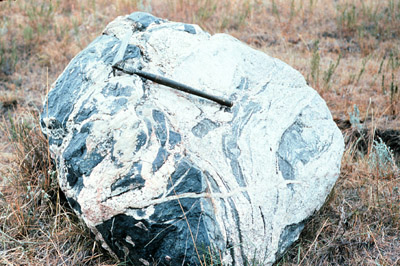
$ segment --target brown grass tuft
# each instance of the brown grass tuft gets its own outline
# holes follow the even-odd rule
[[[91,240],[89,232],[70,209],[58,188],[56,171],[53,166],[48,153],[48,145],[38,126],[38,120],[37,113],[24,112],[12,118],[4,118],[1,124],[1,132],[9,138],[10,147],[8,147],[13,153],[9,167],[1,170],[0,203],[1,222],[0,229],[0,251],[2,255],[0,259],[0,264],[25,265],[95,265],[113,262],[109,257],[103,255],[99,247]]]

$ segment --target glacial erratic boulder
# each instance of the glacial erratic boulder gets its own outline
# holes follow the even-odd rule
[[[198,255],[223,260],[224,265],[243,265],[254,258],[262,265],[271,265],[298,237],[307,218],[320,208],[338,178],[344,145],[342,135],[336,126],[324,101],[306,82],[300,73],[281,61],[249,47],[231,36],[224,34],[209,35],[196,25],[172,22],[139,12],[113,20],[106,28],[103,33],[73,59],[54,84],[47,97],[41,118],[42,129],[48,138],[53,156],[57,163],[60,185],[71,206],[92,231],[105,249],[122,260],[135,265],[199,265]],[[163,86],[139,76],[113,71],[112,63],[124,37],[128,31],[132,32],[124,57],[126,65],[175,80],[216,96],[230,99],[234,104],[229,108],[209,100]]]

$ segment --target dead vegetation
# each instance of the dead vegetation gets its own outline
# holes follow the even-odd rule
[[[59,192],[54,167],[51,163],[45,138],[41,134],[37,122],[43,98],[49,87],[73,57],[100,34],[105,25],[117,16],[141,10],[172,20],[199,24],[211,33],[226,32],[248,44],[286,62],[301,72],[326,101],[346,140],[346,151],[343,158],[341,175],[327,203],[307,224],[300,238],[275,265],[400,265],[400,178],[399,173],[400,91],[400,0],[339,0],[335,1],[321,0],[239,0],[227,1],[206,0],[192,1],[188,0],[146,1],[140,0],[92,1],[46,1],[0,1],[0,114],[3,118],[0,123],[0,265],[100,265],[119,264],[115,260],[107,256],[90,237],[89,233],[68,207]]]

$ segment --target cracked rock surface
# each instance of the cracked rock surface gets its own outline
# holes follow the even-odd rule
[[[166,21],[138,11],[128,16],[119,17],[110,23],[101,35],[73,59],[54,84],[47,97],[41,119],[42,130],[48,137],[52,154],[57,163],[60,185],[70,204],[109,252],[123,260],[135,265],[199,265],[195,247],[200,255],[212,252],[217,259],[221,256],[225,265],[243,265],[254,257],[262,265],[270,265],[298,238],[306,219],[322,206],[338,177],[344,145],[342,135],[336,126],[324,101],[307,83],[300,73],[281,61],[249,47],[231,36],[224,34],[209,35],[198,26]],[[136,68],[175,80],[211,94],[233,100],[233,108],[226,108],[214,102],[158,84],[137,76],[113,71],[111,66],[123,38],[128,31],[132,32],[124,58],[126,67]]]

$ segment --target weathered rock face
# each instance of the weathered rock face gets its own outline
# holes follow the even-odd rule
[[[213,253],[217,258],[222,257],[225,265],[242,265],[253,258],[264,265],[271,265],[299,235],[307,218],[323,204],[338,176],[343,148],[343,139],[325,103],[315,91],[307,85],[301,74],[284,63],[256,50],[225,34],[209,35],[197,26],[165,21],[144,13],[134,13],[129,16],[119,17],[108,25],[103,34],[73,59],[49,92],[41,119],[43,132],[48,136],[51,150],[57,162],[60,185],[73,209],[80,215],[105,248],[115,255],[136,265],[148,265],[156,261],[160,265],[198,264],[195,245],[199,254]],[[113,75],[111,64],[127,31],[133,31],[125,56],[126,63],[149,72],[165,76],[217,96],[223,96],[234,101],[233,108],[225,108],[216,103],[154,83],[134,75],[119,73]]]

